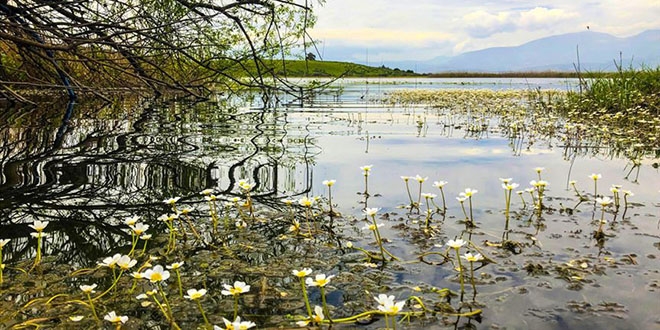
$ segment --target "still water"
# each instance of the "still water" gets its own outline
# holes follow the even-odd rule
[[[638,166],[608,150],[573,151],[557,139],[516,140],[503,134],[496,118],[490,118],[488,129],[477,133],[466,130],[467,117],[419,105],[403,107],[378,101],[394,89],[518,89],[567,90],[575,87],[575,81],[560,79],[357,79],[340,81],[327,90],[301,100],[285,95],[278,106],[262,112],[257,96],[229,97],[223,95],[204,103],[141,101],[125,109],[95,108],[76,105],[71,120],[64,125],[60,122],[64,108],[45,111],[6,111],[1,125],[0,238],[12,238],[12,244],[4,250],[5,264],[32,257],[35,249],[27,223],[37,219],[51,221],[48,229],[52,234],[45,247],[46,254],[56,256],[61,263],[91,265],[116,250],[118,242],[131,239],[121,228],[121,220],[135,213],[152,220],[163,212],[162,199],[183,195],[182,202],[203,207],[198,194],[202,189],[213,188],[224,200],[238,195],[237,180],[248,179],[255,183],[254,198],[264,205],[277,205],[284,198],[327,195],[323,180],[337,179],[332,192],[336,210],[343,214],[347,225],[358,227],[349,235],[358,246],[369,247],[370,233],[360,231],[363,207],[376,207],[387,216],[383,230],[390,251],[407,262],[391,271],[394,281],[391,293],[405,299],[415,286],[459,287],[452,269],[414,262],[420,253],[433,249],[461,233],[463,213],[456,198],[466,187],[479,190],[473,198],[476,228],[473,238],[495,262],[480,270],[479,300],[484,311],[481,323],[472,322],[477,328],[542,329],[640,329],[660,326],[657,303],[660,296],[660,231],[658,225],[660,177],[657,158],[645,157]],[[487,247],[487,242],[501,241],[504,224],[504,197],[499,178],[512,178],[524,188],[537,177],[534,167],[543,167],[543,180],[548,181],[548,210],[542,222],[531,221],[531,212],[523,210],[519,196],[513,196],[512,209],[517,215],[511,223],[516,240],[528,244],[518,255]],[[442,229],[434,236],[421,240],[399,225],[412,220],[400,206],[409,203],[402,175],[428,177],[422,191],[441,195],[431,182],[444,180],[448,211],[445,219],[436,214],[432,221]],[[625,218],[609,227],[610,237],[600,246],[590,237],[601,210],[590,203],[579,204],[568,182],[575,179],[584,194],[593,190],[592,172],[602,174],[598,190],[605,195],[613,183],[635,192]],[[568,263],[586,264],[583,278],[567,278],[561,269]],[[371,197],[365,201],[362,165],[374,165],[368,182]],[[527,271],[538,264],[545,272],[532,274]],[[410,184],[416,199],[418,184]],[[334,297],[333,304],[340,305],[342,300]],[[575,207],[573,215],[563,212]],[[425,327],[445,327],[437,323]]]

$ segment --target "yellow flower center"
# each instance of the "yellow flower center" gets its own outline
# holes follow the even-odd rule
[[[151,274],[150,279],[152,281],[162,281],[163,278],[161,273],[160,273],[155,272]]]

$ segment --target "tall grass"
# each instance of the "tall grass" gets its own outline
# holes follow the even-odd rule
[[[641,111],[646,111],[657,116],[660,112],[660,67],[654,69],[650,68],[635,69],[631,67],[625,70],[619,62],[616,72],[610,75],[580,80],[582,87],[579,92],[568,93],[567,103],[568,109],[589,113],[595,112],[615,115],[619,113],[624,115]]]

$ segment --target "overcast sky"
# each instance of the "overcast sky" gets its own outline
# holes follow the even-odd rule
[[[535,39],[558,34],[586,31],[588,26],[593,31],[609,33],[618,37],[626,37],[651,29],[660,29],[660,0],[591,1],[573,0],[539,1],[506,0],[500,1],[458,0],[454,1],[436,0],[327,0],[324,6],[315,5],[318,22],[310,35],[322,42],[318,47],[325,60],[351,60],[364,62],[368,52],[369,62],[404,60],[425,60],[440,56],[450,56],[469,51],[498,46],[515,46]]]

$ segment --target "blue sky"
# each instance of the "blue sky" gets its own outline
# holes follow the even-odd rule
[[[515,46],[535,39],[558,34],[585,31],[588,25],[592,31],[604,32],[620,37],[626,37],[651,29],[660,29],[660,0],[594,1],[567,0],[551,1],[523,1],[519,0],[487,1],[468,0],[462,1],[427,0],[327,0],[324,5],[313,4],[318,20],[310,35],[320,41],[319,50],[325,60],[344,60],[364,62],[368,52],[369,62],[411,60],[426,60],[439,56],[451,56],[469,51],[498,46]]]

